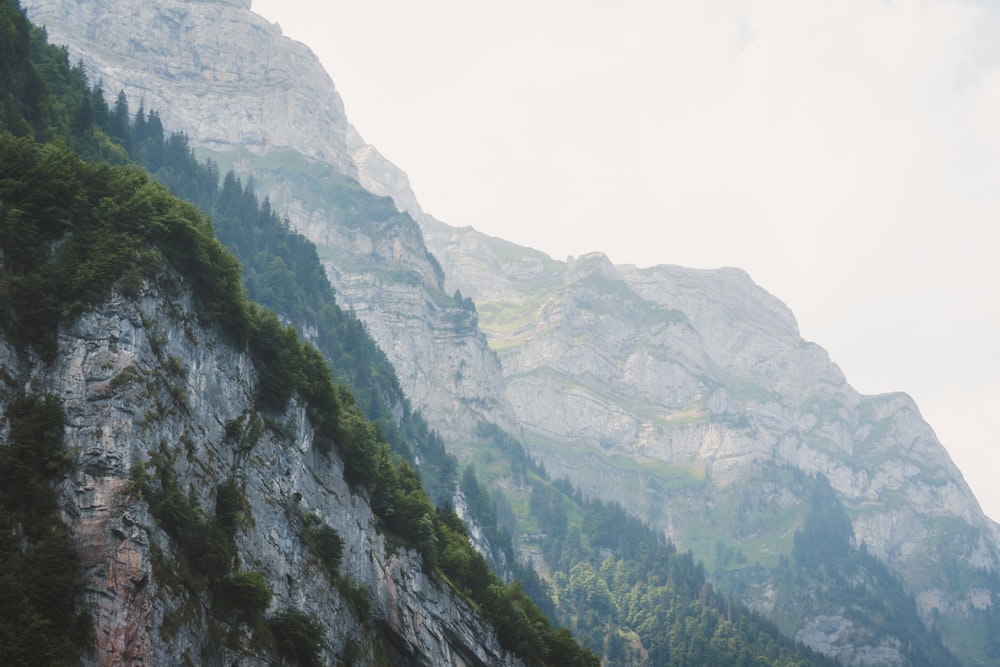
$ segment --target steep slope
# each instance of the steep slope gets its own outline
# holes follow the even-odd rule
[[[248,117],[218,101],[234,125],[264,128],[246,149],[226,138],[226,130],[181,117],[177,126],[222,164],[255,176],[260,191],[316,242],[343,304],[359,313],[398,368],[406,392],[453,445],[477,438],[486,423],[517,434],[521,420],[550,471],[567,474],[589,493],[622,500],[713,564],[745,598],[787,621],[785,627],[849,661],[855,635],[843,631],[845,617],[838,609],[814,610],[807,624],[787,613],[769,570],[792,550],[794,530],[805,520],[805,488],[790,492],[781,465],[826,473],[851,513],[856,537],[905,573],[926,617],[954,639],[970,627],[968,655],[982,655],[981,613],[994,609],[995,587],[981,571],[996,569],[996,534],[910,402],[900,397],[857,397],[819,347],[802,343],[788,311],[739,273],[615,267],[598,255],[567,264],[463,230],[445,229],[420,212],[403,176],[361,140],[340,117],[326,129],[350,153],[351,165],[285,140],[271,140],[266,128],[281,118]],[[195,76],[175,76],[186,69],[186,54],[161,48],[161,33],[138,34],[115,20],[148,10],[124,2],[30,3],[29,8],[73,54],[91,60],[110,91],[120,82],[131,98],[154,106],[144,90],[156,88],[164,99],[185,99],[191,86],[208,95]],[[185,16],[185,30],[170,36],[209,52],[194,34],[204,20],[239,16],[239,4],[158,2],[166,16]],[[495,350],[501,355],[512,402],[468,303],[448,295],[458,289],[475,299]],[[234,40],[253,45],[236,22],[225,23],[215,54],[230,59]],[[423,225],[355,189],[354,175],[375,192],[390,195]],[[724,556],[733,544],[761,568],[736,567]],[[260,51],[240,47],[244,63],[261,61]],[[107,31],[99,43],[84,37],[94,24]],[[447,270],[443,274],[425,247],[422,233]],[[275,41],[278,31],[244,15]],[[316,98],[317,108],[336,107],[324,94]],[[359,203],[367,219],[363,225],[353,221]]]
[[[218,162],[224,171],[232,167],[245,178],[254,177],[256,191],[318,247],[342,307],[356,312],[392,362],[406,394],[444,437],[463,440],[485,423],[515,433],[517,427],[504,391],[500,368],[467,308],[442,290],[440,268],[427,252],[418,225],[358,187],[356,157],[366,175],[380,163],[378,153],[366,145],[347,122],[339,95],[315,56],[303,46],[281,35],[280,29],[248,11],[249,2],[207,2],[171,0],[149,4],[130,0],[34,0],[23,3],[30,18],[47,29],[52,43],[68,45],[72,59],[84,58],[89,76],[110,91],[123,90],[131,103],[158,110],[166,126],[188,135],[193,146]],[[368,200],[362,203],[378,226],[358,225],[357,195]]]
[[[50,43],[71,46],[73,60],[85,54],[101,68],[90,77],[113,95],[123,89],[130,98],[160,111],[167,126],[182,129],[215,148],[248,147],[259,152],[273,145],[292,147],[303,155],[326,161],[344,174],[356,174],[347,144],[346,123],[342,101],[316,57],[304,46],[282,37],[276,27],[249,12],[250,0],[231,0],[207,2],[83,3],[44,0],[22,3],[32,21],[47,28]],[[227,57],[220,57],[220,48],[227,49]]]
[[[566,665],[595,663],[565,630],[554,632],[516,584],[504,585],[487,570],[484,559],[469,546],[461,520],[445,508],[433,510],[407,464],[394,465],[346,396],[331,385],[318,357],[268,313],[243,303],[235,289],[237,270],[193,211],[168,197],[136,172],[83,167],[64,151],[3,140],[4,157],[2,246],[10,258],[0,281],[0,298],[9,308],[1,322],[20,354],[35,351],[45,363],[58,357],[58,329],[99,305],[118,286],[129,300],[139,297],[145,275],[159,287],[168,286],[169,318],[180,314],[175,300],[185,287],[166,267],[176,267],[197,286],[194,302],[201,326],[219,322],[225,339],[246,345],[260,377],[253,393],[253,410],[225,423],[225,440],[242,455],[256,447],[267,428],[288,432],[273,421],[297,392],[313,430],[313,443],[324,458],[335,445],[342,455],[344,477],[369,491],[373,513],[397,546],[414,544],[426,570],[446,578],[486,614],[502,643],[532,660]],[[140,157],[158,176],[211,209],[214,226],[248,261],[242,276],[251,294],[277,304],[338,365],[337,371],[372,400],[380,425],[391,430],[398,453],[410,458],[414,445],[425,477],[443,463],[432,438],[407,416],[392,375],[354,320],[336,308],[313,247],[257,201],[230,172],[219,187],[217,166],[196,163],[183,136],[166,136],[156,112],[130,114],[123,97],[109,110],[99,89],[90,90],[79,68],[70,68],[65,52],[46,45],[40,33],[31,34],[15,3],[0,2],[0,30],[21,35],[17,48],[31,51],[46,84],[59,93],[36,98],[41,114],[22,114],[23,99],[11,81],[39,81],[32,62],[22,56],[0,78],[14,127],[112,158]],[[49,484],[72,472],[74,459],[62,449],[64,419],[58,398],[17,396],[7,412],[9,439],[0,450],[0,536],[1,660],[15,664],[76,662],[94,628],[89,604],[78,607],[74,584],[80,561]],[[131,499],[142,498],[175,552],[153,558],[169,587],[189,597],[182,608],[162,618],[160,637],[174,636],[182,619],[200,611],[190,595],[210,603],[209,636],[226,634],[229,651],[240,651],[237,636],[247,624],[249,641],[261,656],[275,650],[298,664],[318,664],[323,650],[325,628],[312,613],[286,607],[264,617],[274,593],[260,571],[241,569],[235,543],[250,517],[245,490],[232,476],[216,484],[214,513],[201,506],[193,493],[185,495],[177,479],[177,454],[162,442],[145,462],[131,468]],[[660,655],[708,654],[726,663],[753,661],[784,665],[829,664],[779,634],[774,626],[708,592],[701,568],[648,531],[636,528],[653,547],[656,562],[624,564],[643,583],[658,569],[656,595],[678,609],[666,619],[644,605],[633,615],[642,637]],[[361,586],[341,572],[344,541],[323,519],[293,506],[286,513],[313,562],[367,627],[373,605]],[[509,539],[496,530],[488,493],[467,469],[456,506],[487,521],[469,531],[502,546],[509,563]],[[347,640],[337,664],[363,664],[365,652],[394,663],[423,661],[410,644],[390,651],[391,633]],[[157,379],[176,405],[186,403],[181,360],[171,354]],[[110,382],[115,388],[139,381],[141,373],[130,366]],[[163,646],[148,650],[140,643],[131,658],[164,659]],[[199,660],[209,663],[226,655],[214,645],[204,645]],[[614,609],[600,609],[602,628],[614,631]],[[118,614],[120,625],[133,625],[141,608]],[[647,653],[609,640],[616,655]],[[438,468],[444,489],[453,488],[454,478]],[[540,583],[527,571],[526,587],[539,592]],[[150,338],[154,354],[161,355],[165,340]],[[637,585],[631,581],[613,587],[620,596]],[[184,317],[185,335],[192,340],[194,319]],[[525,470],[523,450],[507,449],[520,463]],[[192,662],[190,645],[182,658]]]
[[[483,328],[501,358],[510,396],[532,448],[554,476],[566,475],[588,493],[620,501],[664,529],[679,544],[689,546],[716,568],[716,576],[757,607],[787,621],[785,628],[834,653],[838,636],[845,650],[843,625],[817,623],[787,611],[769,571],[791,554],[793,531],[802,526],[804,502],[777,470],[788,467],[825,475],[851,516],[855,541],[903,575],[926,621],[954,631],[970,620],[981,628],[976,648],[966,646],[965,629],[955,632],[953,645],[967,655],[983,656],[985,625],[1000,593],[992,576],[1000,559],[1000,530],[984,515],[958,471],[911,400],[903,394],[863,396],[854,391],[820,346],[801,340],[793,317],[786,307],[736,269],[708,271],[663,266],[646,269],[613,265],[599,253],[563,262],[468,229],[438,226],[427,225],[427,239],[454,286],[475,300]],[[724,555],[738,548],[742,564]],[[817,615],[836,618],[836,608]]]
[[[84,664],[118,661],[272,664],[282,654],[302,664],[329,663],[337,656],[361,664],[520,664],[467,602],[427,575],[418,551],[386,544],[365,495],[349,484],[357,464],[339,454],[352,448],[343,433],[332,452],[328,421],[336,415],[316,412],[321,385],[283,402],[282,370],[267,367],[268,360],[294,370],[287,340],[275,348],[267,316],[241,311],[234,261],[223,253],[198,215],[134,172],[83,166],[67,151],[0,137],[4,316],[0,360],[4,379],[0,399],[5,415],[4,445],[14,447],[29,418],[61,424],[48,446],[64,451],[65,473],[57,475],[58,507],[79,554],[83,588],[77,604],[93,621],[94,640]],[[351,408],[327,403],[345,419]],[[58,406],[39,413],[23,406]],[[45,297],[34,291],[39,281],[46,285]]]
[[[634,519],[622,520],[623,510],[615,518],[601,520],[605,525],[597,534],[588,529],[586,539],[600,546],[590,549],[568,545],[564,552],[580,566],[560,566],[569,572],[600,567],[602,577],[617,569],[629,574],[607,583],[617,599],[600,607],[587,603],[588,597],[575,593],[581,586],[578,576],[557,578],[559,582],[568,581],[570,590],[553,589],[560,598],[559,610],[554,609],[531,572],[522,572],[526,590],[533,590],[548,607],[551,614],[569,622],[586,619],[573,625],[579,636],[589,637],[590,646],[609,657],[611,665],[632,662],[656,664],[671,654],[706,653],[718,662],[730,664],[746,659],[762,659],[771,664],[824,664],[823,660],[779,634],[775,627],[720,596],[708,593],[703,571],[694,565],[690,554],[680,554],[660,537]],[[329,296],[331,291],[322,289],[322,271],[315,253],[302,246],[305,241],[251,201],[229,173],[211,206],[214,227],[246,260],[244,276],[251,293],[265,297],[294,322],[311,309],[301,306]],[[468,468],[461,479],[461,494],[454,498],[459,515],[476,517],[481,523],[468,528],[477,545],[499,556],[497,562],[515,565],[508,537],[496,529],[496,513],[488,494]],[[425,440],[411,439],[423,477],[448,490],[447,464],[440,466]],[[675,610],[669,618],[656,615],[652,605],[629,605],[627,601],[636,590],[651,583],[657,599],[666,599]],[[331,327],[339,331],[345,323],[339,319],[320,318],[305,327],[326,351]],[[626,558],[612,568],[608,547],[624,555],[642,541],[648,542],[652,557],[639,564]],[[463,587],[474,578],[462,573],[467,569],[449,547],[441,550],[441,558],[454,566],[447,576]],[[567,495],[554,502],[575,504],[572,492],[532,477],[532,506],[538,493]],[[326,352],[328,359],[343,359],[349,367],[369,356],[357,341],[352,355]],[[185,171],[202,171],[189,155],[186,169],[179,162],[170,165],[175,181],[186,182]],[[627,648],[622,636],[638,636],[646,649]],[[599,503],[590,503],[582,509],[585,515],[602,515]],[[511,459],[511,469],[530,467],[520,456]],[[616,527],[631,522],[630,532],[616,535]],[[367,394],[371,385],[357,383]],[[133,144],[140,126],[137,122],[133,132]],[[233,218],[233,210],[241,212],[241,218]],[[520,454],[519,450],[506,450],[506,454]],[[329,301],[321,312],[330,312]],[[294,281],[288,267],[295,267]],[[585,526],[594,522],[584,517]]]
[[[474,308],[444,291],[444,276],[436,260],[427,250],[421,231],[410,215],[398,212],[389,198],[375,196],[328,165],[306,159],[294,151],[275,150],[250,161],[245,153],[198,152],[217,161],[223,170],[232,168],[252,179],[258,192],[269,197],[272,207],[286,215],[294,228],[315,244],[340,305],[357,316],[391,361],[407,396],[444,438],[451,441],[467,439],[483,422],[513,433],[518,428],[505,393],[500,365],[477,326]]]
[[[825,664],[823,659],[779,634],[774,626],[723,597],[710,593],[702,569],[694,564],[690,554],[682,554],[618,507],[617,515],[604,512],[602,504],[578,502],[572,490],[531,474],[520,478],[530,487],[532,511],[553,535],[542,539],[548,552],[562,550],[561,571],[549,582],[560,603],[557,609],[532,572],[517,568],[510,537],[497,527],[497,514],[488,491],[479,483],[473,470],[467,467],[454,500],[459,515],[476,517],[468,532],[485,553],[494,554],[497,563],[511,566],[550,614],[567,622],[612,664],[658,664],[672,654],[704,654],[719,663],[733,664],[743,660],[761,659],[771,664]],[[250,290],[296,322],[308,311],[331,313],[330,289],[323,289],[319,259],[302,244],[309,244],[247,198],[230,172],[210,207],[215,230],[245,259],[244,280]],[[434,443],[419,437],[419,432],[408,431],[410,439],[423,478],[452,497],[455,478],[448,478],[452,457],[441,460]],[[350,353],[339,354],[327,344],[333,327],[337,339],[346,322],[338,318],[305,319],[303,328],[318,341],[330,360],[342,359],[348,368],[378,360],[357,340]],[[590,546],[560,542],[563,537],[550,530],[560,525],[558,508],[565,503],[584,515],[585,537]],[[498,453],[509,458],[509,470],[534,471],[538,467],[526,461],[520,448],[481,451],[484,458]],[[460,585],[473,579],[450,548],[443,548],[441,558],[456,566],[447,576]],[[676,610],[668,617],[657,614],[652,604],[632,605],[630,601],[642,586],[647,597],[665,601]],[[580,595],[580,589],[591,588],[598,576],[608,578],[604,604],[594,605],[590,594]],[[186,167],[178,162],[171,165],[172,181],[190,182],[185,173],[203,171],[189,155]],[[649,552],[651,557],[639,563],[628,556],[636,550]],[[543,517],[538,498],[554,512],[555,519]],[[639,637],[640,649],[626,644],[624,636]],[[370,393],[371,384],[354,382],[363,393]],[[922,646],[912,653],[917,656],[934,649]],[[589,572],[586,582],[580,582],[579,571]],[[365,375],[364,367],[357,367],[358,380]],[[374,366],[369,372],[392,374]],[[141,125],[133,127],[133,144]],[[614,551],[621,562],[611,559],[609,551]],[[386,424],[389,429],[395,422],[391,416]],[[405,418],[398,425],[407,429]]]
[[[15,664],[68,664],[99,635],[100,651],[87,650],[88,661],[173,661],[213,663],[251,651],[253,662],[319,665],[336,652],[338,664],[426,664],[510,661],[499,654],[424,651],[420,643],[421,627],[435,634],[432,644],[453,644],[471,613],[494,630],[501,653],[517,652],[531,663],[597,664],[564,630],[557,633],[518,587],[501,583],[471,546],[459,519],[446,508],[433,509],[412,467],[394,457],[342,387],[336,387],[322,358],[270,313],[246,301],[239,290],[239,265],[223,250],[205,219],[190,205],[173,198],[136,168],[115,169],[100,161],[87,166],[62,146],[71,145],[121,161],[126,151],[167,154],[176,179],[218,178],[211,165],[195,165],[181,136],[153,142],[159,116],[138,114],[131,127],[121,101],[112,112],[62,50],[46,45],[43,33],[31,29],[14,0],[1,0],[0,33],[13,37],[4,50],[15,55],[0,72],[0,90],[5,91],[0,127],[0,321],[6,353],[0,375],[10,391],[0,449],[0,600],[0,662]],[[182,605],[162,616],[149,617],[144,604],[117,611],[111,627],[73,589],[83,560],[105,558],[114,549],[73,543],[51,485],[91,462],[64,448],[64,405],[41,381],[60,359],[61,333],[113,301],[118,311],[121,297],[133,328],[143,328],[158,369],[125,352],[129,364],[86,398],[92,402],[126,389],[125,413],[152,404],[140,421],[127,424],[103,411],[96,438],[107,437],[149,457],[131,467],[125,503],[147,511],[158,525],[143,528],[161,544],[153,546],[153,581]],[[224,434],[213,453],[232,454],[237,467],[266,436],[283,445],[294,439],[325,467],[342,471],[342,489],[369,510],[367,525],[390,531],[393,554],[415,549],[400,575],[422,577],[461,608],[446,627],[436,622],[434,605],[407,604],[419,627],[400,637],[398,618],[379,623],[370,592],[342,569],[345,542],[322,514],[300,506],[304,496],[296,491],[284,508],[285,519],[310,561],[365,630],[363,637],[349,637],[349,624],[323,625],[312,611],[288,607],[267,611],[275,596],[265,573],[241,566],[240,539],[256,526],[244,476],[221,477],[217,458],[194,459],[195,439],[218,425]],[[247,400],[242,414],[224,422],[216,412],[212,426],[185,421],[180,442],[198,478],[200,498],[191,483],[186,496],[178,479],[180,446],[132,439],[171,416],[193,418],[190,402],[212,403],[227,389]],[[223,376],[185,386],[192,375],[178,356],[164,352],[183,335],[191,346],[203,342],[198,332],[207,333],[210,362]],[[237,187],[223,187],[219,195],[240,207],[251,227],[264,217],[285,236],[291,235]],[[83,382],[113,369],[120,339],[112,331],[108,348]],[[172,657],[169,644],[149,647],[142,639],[153,630],[168,644],[182,629],[188,636],[182,655]],[[211,356],[219,345],[245,359],[236,368]],[[275,491],[274,473],[256,456],[265,486]],[[141,623],[139,644],[122,647],[120,635],[131,636]],[[293,570],[298,564],[284,551],[275,565]],[[56,138],[61,147],[36,145],[31,136]],[[94,474],[122,462],[114,458],[86,472]],[[323,476],[312,469],[312,480],[328,492]],[[214,498],[214,513],[206,512],[200,501]],[[372,346],[369,340],[348,349],[360,352]],[[153,309],[129,309],[137,300]],[[8,130],[30,137],[16,141]],[[253,534],[252,545],[267,542]]]

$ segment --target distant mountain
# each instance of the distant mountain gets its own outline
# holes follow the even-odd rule
[[[783,586],[796,534],[805,521],[807,487],[792,485],[789,470],[824,475],[850,518],[852,543],[884,562],[902,577],[926,625],[937,628],[960,654],[985,656],[997,598],[998,528],[982,511],[961,475],[908,395],[859,396],[820,347],[800,339],[792,313],[740,270],[616,266],[599,253],[561,262],[471,230],[428,225],[427,240],[453,284],[476,302],[482,328],[502,361],[509,394],[531,450],[555,477],[566,476],[587,493],[623,503],[704,559],[717,582],[811,645],[850,662],[890,663],[894,638],[882,643],[888,652],[873,660],[861,657],[845,606],[814,593],[805,605],[800,592]],[[966,638],[969,626],[978,627],[978,647]]]
[[[92,79],[162,114],[164,124],[187,133],[198,152],[239,173],[315,245],[341,305],[357,314],[395,367],[405,393],[462,462],[474,461],[482,476],[513,499],[509,522],[521,553],[559,588],[547,533],[528,511],[531,475],[508,467],[528,450],[552,479],[566,477],[569,492],[620,503],[706,563],[711,579],[813,647],[851,664],[912,664],[914,646],[940,638],[967,664],[985,664],[997,656],[1000,536],[911,400],[904,395],[859,396],[820,347],[802,340],[791,312],[741,271],[617,266],[598,253],[563,262],[466,228],[452,228],[423,213],[404,175],[351,129],[332,84],[314,57],[239,3],[34,0],[26,3],[29,15],[85,62]]]

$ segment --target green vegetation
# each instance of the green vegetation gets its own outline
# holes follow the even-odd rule
[[[491,347],[497,351],[521,344],[513,336],[514,332],[525,325],[536,321],[538,312],[548,301],[548,294],[543,294],[532,298],[519,301],[498,301],[476,304],[483,330],[491,333]]]
[[[59,516],[53,483],[68,472],[71,460],[63,448],[63,417],[61,405],[56,397],[22,396],[11,403],[4,416],[10,427],[9,440],[0,447],[0,663],[7,665],[57,665],[74,663],[81,651],[92,639],[92,625],[88,614],[77,612],[78,583],[76,579],[78,559],[72,538]]]
[[[17,0],[1,0],[0,5],[0,129],[18,137],[28,137],[42,142],[51,141],[63,142],[76,153],[88,159],[97,159],[120,164],[126,159],[123,148],[110,137],[108,132],[117,119],[110,115],[100,87],[88,90],[83,67],[70,67],[66,50],[46,44],[45,31],[29,24]]]
[[[322,566],[324,573],[331,583],[335,583],[339,574],[339,569],[343,552],[343,541],[334,529],[322,522],[320,518],[313,514],[304,512],[296,507],[295,515],[301,525],[300,536],[309,550]]]
[[[162,443],[151,455],[149,465],[140,464],[133,471],[133,482],[137,492],[148,504],[151,513],[176,546],[177,561],[174,567],[180,584],[192,595],[208,589],[219,611],[251,625],[261,619],[269,604],[272,593],[264,577],[256,572],[239,570],[234,538],[247,513],[245,499],[233,480],[226,480],[217,487],[215,515],[207,515],[192,495],[184,495],[175,477],[173,453]]]
[[[586,498],[565,479],[550,482],[543,466],[532,460],[516,442],[484,427],[482,435],[494,438],[494,451],[505,455],[496,459],[496,468],[510,471],[502,483],[509,493],[507,506],[494,497],[494,511],[479,514],[505,526],[497,533],[504,536],[513,534],[520,546],[538,554],[546,563],[547,575],[540,588],[550,593],[555,605],[545,608],[603,659],[605,665],[740,664],[834,665],[833,661],[817,655],[783,636],[776,626],[715,591],[707,581],[705,571],[690,552],[682,553],[620,506]],[[482,489],[465,494],[471,505],[486,502],[488,494]],[[467,470],[470,481],[476,476]]]
[[[502,642],[535,664],[597,664],[564,632],[556,632],[518,585],[506,585],[488,569],[474,580],[458,564],[482,560],[448,514],[432,505],[415,470],[384,440],[379,426],[367,420],[347,388],[336,384],[320,351],[301,342],[294,328],[282,324],[274,313],[246,300],[241,287],[241,267],[217,240],[214,229],[193,206],[177,199],[137,168],[84,162],[68,147],[35,143],[49,134],[98,137],[159,167],[157,176],[219,200],[217,209],[240,225],[262,217],[288,247],[292,267],[300,254],[287,228],[230,175],[216,191],[212,164],[197,165],[183,137],[164,139],[157,115],[140,110],[132,122],[124,95],[119,95],[114,109],[101,108],[101,89],[88,90],[84,78],[38,35],[36,46],[54,70],[79,74],[68,86],[93,112],[75,126],[59,125],[60,109],[42,90],[40,105],[55,110],[33,135],[20,138],[0,133],[0,245],[5,261],[0,269],[0,300],[3,331],[22,353],[36,352],[44,362],[55,358],[57,330],[115,291],[135,297],[145,281],[184,280],[192,291],[204,325],[217,327],[251,355],[259,372],[257,410],[266,415],[280,413],[294,394],[304,404],[314,429],[314,443],[323,454],[340,453],[348,483],[367,489],[386,534],[420,552],[429,573],[464,585],[463,591],[498,629]],[[241,493],[231,480],[218,487],[214,517],[205,512],[193,496],[184,494],[176,483],[171,450],[163,445],[134,474],[136,489],[173,543],[176,562],[158,556],[156,570],[191,603],[199,591],[209,590],[215,611],[257,628],[272,595],[264,577],[239,569],[233,538],[246,518]],[[322,634],[312,618],[290,609],[271,618],[270,630],[281,654],[301,665],[318,664]],[[312,526],[304,534],[326,569],[335,572],[339,555],[339,537]],[[246,415],[248,428],[237,419],[227,427],[227,437],[237,446],[252,445],[253,415]],[[283,257],[271,256],[265,263],[280,279],[260,281],[261,294],[281,293]],[[74,576],[72,543],[64,540],[61,573]],[[3,130],[11,130],[9,109],[20,110],[14,91],[6,100]],[[323,287],[314,249],[303,266]],[[28,29],[17,6],[6,2],[11,24]],[[433,446],[435,440],[415,418],[408,428]],[[354,321],[343,328],[360,338],[364,328]],[[15,458],[4,471],[20,471]],[[44,649],[71,651],[63,648],[55,641]],[[72,593],[61,602],[72,610]],[[24,69],[33,71],[32,63],[24,57]],[[444,471],[449,462],[440,445]],[[21,527],[12,520],[10,536]],[[333,309],[332,297],[320,308]],[[345,344],[345,355],[359,351]],[[358,591],[348,582],[340,590]],[[307,310],[318,303],[298,304]]]
[[[883,636],[906,638],[900,647],[905,664],[933,666],[958,665],[959,661],[944,647],[939,631],[928,632],[917,614],[915,599],[906,590],[902,582],[886,565],[870,554],[864,544],[855,549],[853,527],[847,514],[825,477],[821,475],[815,478],[808,498],[803,529],[795,533],[791,562],[784,561],[780,570],[779,596],[794,600],[793,607],[801,611],[821,612],[815,605],[821,604],[828,609],[841,610],[858,627],[870,632],[873,643]],[[818,589],[825,591],[822,602],[809,598],[805,592]]]
[[[375,195],[365,189],[355,180],[337,172],[329,165],[323,162],[306,158],[296,151],[287,149],[266,152],[263,156],[250,155],[242,151],[213,155],[228,171],[238,162],[254,161],[257,170],[271,175],[276,180],[293,183],[297,189],[295,193],[298,198],[315,203],[326,210],[338,211],[338,223],[348,228],[370,227],[401,217],[390,197]]]
[[[368,336],[361,322],[338,306],[314,244],[290,230],[289,225],[272,210],[268,201],[258,202],[252,182],[245,185],[230,171],[218,185],[219,172],[212,162],[198,163],[183,136],[164,137],[161,127],[157,135],[151,113],[147,115],[145,143],[165,145],[163,150],[150,153],[165,155],[159,162],[146,162],[146,166],[177,195],[189,199],[211,215],[212,224],[220,240],[239,258],[243,268],[243,281],[248,298],[274,311],[298,330],[315,332],[314,344],[333,369],[335,382],[348,386],[364,416],[377,424],[378,432],[389,444],[392,452],[412,462],[415,453],[421,456],[424,483],[438,504],[450,495],[457,477],[457,462],[447,454],[440,437],[429,429],[422,417],[411,409],[388,358]],[[353,205],[345,199],[340,205],[357,213],[376,203]],[[358,192],[357,183],[339,188],[341,198]],[[380,221],[385,217],[383,198],[376,198]],[[329,175],[323,177],[341,182],[346,177]],[[275,161],[286,154],[280,152],[266,158]],[[290,157],[290,167],[298,163]]]
[[[321,656],[323,628],[313,615],[292,609],[284,609],[276,614],[271,620],[271,628],[275,638],[279,652],[284,658],[301,667],[322,667],[324,663]]]
[[[2,330],[23,350],[31,346],[45,361],[54,358],[58,324],[69,321],[108,295],[114,285],[124,292],[168,265],[189,279],[200,302],[199,312],[205,320],[222,326],[237,340],[245,337],[250,315],[239,291],[239,266],[215,239],[210,228],[193,207],[174,198],[138,170],[84,163],[66,149],[38,144],[29,139],[15,139],[0,136],[0,244],[8,260],[0,270],[0,301],[3,305]]]
[[[724,590],[749,598],[759,584],[779,580],[777,625],[763,620],[708,586],[704,570],[690,553],[680,553],[617,505],[587,499],[565,479],[549,483],[543,467],[534,462],[518,473],[507,459],[494,456],[488,470],[508,492],[506,509],[494,496],[496,512],[520,549],[534,553],[545,565],[546,583],[555,603],[554,617],[601,656],[605,665],[664,664],[740,664],[741,656],[757,655],[762,664],[834,664],[788,643],[778,630],[796,631],[803,617],[846,612],[857,628],[871,629],[870,641],[889,636],[901,639],[903,656],[913,664],[955,664],[934,630],[928,631],[917,616],[915,602],[889,570],[862,547],[853,546],[850,520],[826,483],[793,468],[764,470],[745,485],[716,489],[712,508],[676,516],[699,526],[698,553],[713,564]],[[664,492],[667,501],[688,496],[683,483]],[[788,532],[780,542],[766,537],[785,526]],[[756,643],[763,637],[778,638],[773,645]],[[664,573],[670,573],[670,582],[658,587]],[[737,653],[718,653],[723,645]],[[687,484],[703,485],[695,476]],[[833,559],[828,565],[819,565],[820,559]]]
[[[532,505],[541,523],[550,528],[542,542],[543,554],[555,572],[551,581],[561,617],[578,636],[588,638],[591,646],[611,664],[631,664],[637,661],[657,665],[722,664],[765,664],[769,665],[836,664],[783,637],[775,625],[717,593],[707,581],[703,567],[695,562],[691,553],[681,553],[618,505],[580,497],[564,479],[543,494],[536,485]],[[570,526],[565,514],[574,500],[581,515],[581,527]],[[624,638],[635,637],[639,642],[633,645]]]

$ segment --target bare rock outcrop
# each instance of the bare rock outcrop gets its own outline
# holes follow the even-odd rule
[[[348,124],[340,96],[317,58],[308,48],[281,35],[280,27],[249,11],[250,0],[215,2],[184,0],[81,2],[74,0],[28,0],[22,4],[33,22],[45,26],[51,43],[67,46],[72,60],[82,59],[92,82],[101,84],[111,104],[119,91],[124,91],[134,112],[140,104],[159,113],[167,129],[188,133],[193,145],[218,151],[240,147],[258,153],[285,147],[332,165],[343,174],[357,175],[347,142]]]
[[[322,456],[313,445],[313,433],[304,409],[294,403],[249,447],[236,446],[226,428],[242,419],[255,419],[254,396],[257,374],[251,360],[216,330],[200,327],[189,298],[169,299],[157,287],[147,285],[138,301],[113,295],[60,332],[58,353],[51,365],[17,352],[0,340],[0,364],[15,382],[0,394],[0,410],[23,388],[35,394],[58,396],[65,415],[64,445],[74,458],[73,470],[60,485],[60,507],[81,556],[84,591],[81,601],[94,620],[95,642],[81,664],[275,664],[276,657],[244,630],[215,613],[207,596],[195,596],[179,583],[176,544],[162,529],[134,485],[137,475],[170,464],[178,487],[210,514],[219,483],[234,479],[244,494],[249,515],[234,539],[240,567],[262,574],[274,594],[267,613],[289,608],[313,615],[321,623],[323,654],[329,664],[351,644],[360,648],[355,664],[474,665],[514,667],[522,662],[501,648],[494,632],[465,601],[426,576],[416,551],[387,547],[365,498],[347,486],[338,455]],[[335,530],[344,542],[341,572],[372,600],[370,618],[363,618],[327,579],[297,533],[291,516],[306,512]]]

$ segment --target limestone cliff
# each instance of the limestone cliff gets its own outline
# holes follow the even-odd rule
[[[395,366],[404,391],[432,425],[447,439],[465,439],[483,423],[514,433],[518,430],[505,394],[498,362],[474,323],[474,314],[443,291],[440,270],[426,249],[419,227],[409,218],[388,210],[379,225],[351,224],[359,209],[370,204],[371,195],[349,181],[362,176],[371,183],[380,173],[394,191],[409,191],[405,179],[348,125],[340,98],[315,56],[302,45],[282,36],[279,27],[246,10],[249,2],[215,3],[181,0],[144,3],[131,0],[29,0],[23,3],[31,19],[48,30],[50,42],[67,45],[72,59],[83,58],[91,78],[102,83],[109,97],[123,89],[131,103],[157,110],[169,130],[187,133],[192,144],[223,167],[256,179],[257,192],[319,248],[342,307],[354,310]],[[333,179],[341,196],[332,199],[327,191]]]
[[[47,28],[50,43],[69,46],[72,59],[85,57],[92,81],[101,84],[110,101],[123,90],[135,109],[140,103],[160,114],[166,127],[187,132],[195,143],[221,150],[236,146],[260,153],[275,146],[287,147],[335,166],[341,173],[357,175],[347,144],[347,123],[342,101],[318,59],[307,47],[282,36],[279,27],[248,11],[251,0],[208,2],[175,0],[167,2],[76,2],[72,0],[34,0],[22,3],[32,21]]]
[[[450,285],[475,299],[483,328],[501,359],[510,397],[531,447],[555,476],[567,475],[589,493],[621,501],[715,564],[724,582],[726,566],[712,553],[721,544],[737,546],[751,562],[767,563],[788,547],[796,518],[774,519],[802,501],[774,480],[774,469],[789,466],[827,476],[852,517],[856,540],[903,575],[925,619],[964,615],[1000,603],[1000,591],[986,590],[974,578],[963,582],[951,572],[995,571],[1000,563],[1000,529],[982,511],[961,475],[910,398],[903,394],[864,396],[853,390],[822,348],[801,339],[792,313],[740,270],[617,266],[598,253],[562,262],[469,229],[457,229],[432,221],[425,224],[427,241],[445,269]],[[846,660],[870,664],[899,661],[883,651],[860,658],[848,625],[828,623],[835,615],[789,621],[789,630],[802,629],[800,639]],[[772,585],[758,579],[743,593],[748,603],[780,616]]]
[[[216,330],[199,327],[190,296],[169,297],[170,290],[148,282],[137,299],[113,296],[60,331],[55,361],[48,365],[0,340],[0,364],[9,380],[0,396],[2,410],[22,391],[58,396],[66,416],[64,444],[75,460],[71,473],[60,485],[60,507],[83,557],[84,606],[94,618],[96,642],[83,664],[273,664],[276,659],[245,626],[227,621],[206,594],[192,595],[184,586],[183,559],[135,490],[135,466],[172,466],[178,487],[210,514],[220,482],[235,480],[245,496],[248,515],[236,535],[236,558],[242,567],[263,575],[274,594],[270,610],[293,609],[316,616],[323,628],[321,641],[326,662],[352,651],[357,664],[472,665],[519,665],[467,604],[424,575],[418,554],[407,549],[387,548],[366,501],[345,484],[341,460],[318,454],[304,409],[293,402],[250,447],[236,446],[231,424],[255,419],[254,390],[259,377],[250,359]],[[344,543],[341,571],[371,602],[371,618],[364,618],[328,580],[301,539],[293,518],[306,514],[337,531]]]

